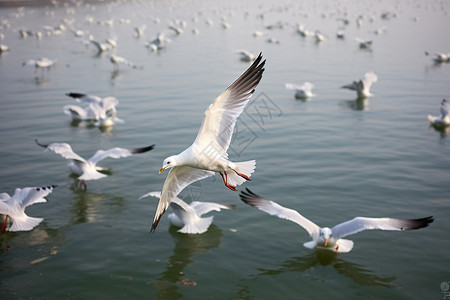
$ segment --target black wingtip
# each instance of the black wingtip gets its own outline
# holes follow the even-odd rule
[[[411,228],[409,229],[418,229],[423,228],[429,226],[434,220],[433,216],[431,216],[427,217],[418,219],[410,220],[413,222]]]
[[[42,144],[38,142],[37,137],[35,140],[36,144],[44,148],[47,148],[48,146],[49,145]]]
[[[87,95],[81,93],[77,93],[69,92],[71,93],[66,93],[66,97],[67,96],[77,99],[77,98],[81,98]]]
[[[164,210],[155,221],[154,221],[150,230],[150,234],[152,234],[156,229],[156,228],[158,225],[161,219],[165,212],[165,210]]]
[[[155,147],[155,144],[145,147],[141,148],[133,149],[132,153],[135,154],[143,153],[147,152],[151,150]]]

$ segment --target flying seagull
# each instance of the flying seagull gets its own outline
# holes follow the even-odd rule
[[[293,90],[295,90],[296,91],[295,96],[297,99],[306,99],[315,96],[312,92],[312,88],[315,86],[312,83],[308,82],[304,82],[304,84],[300,86],[293,84],[289,83],[285,83],[285,85],[286,89]]]
[[[204,202],[194,201],[189,204],[177,197],[175,197],[170,204],[171,207],[174,212],[168,215],[168,218],[171,224],[177,227],[181,227],[178,232],[189,234],[200,234],[206,232],[213,220],[213,216],[202,218],[203,215],[214,210],[219,211],[222,209],[234,209],[235,205],[228,205],[209,202]],[[150,196],[161,198],[161,192],[150,192],[138,198],[141,199]]]
[[[229,162],[227,151],[229,147],[237,118],[241,114],[260,81],[264,71],[265,59],[263,62],[261,53],[258,57],[254,62],[244,73],[221,94],[212,103],[206,110],[202,124],[195,140],[191,146],[179,154],[168,157],[164,161],[160,173],[165,169],[172,168],[169,173],[162,188],[161,197],[158,204],[152,226],[151,233],[155,230],[160,219],[171,202],[185,187],[194,182],[212,175],[217,172],[221,175],[225,186],[236,192],[236,187],[249,179],[255,168],[255,160],[240,162]]]
[[[144,153],[153,149],[154,145],[146,147],[140,148],[128,149],[116,147],[108,150],[98,150],[90,159],[85,159],[74,152],[69,144],[65,143],[52,143],[47,145],[39,143],[36,138],[36,144],[46,149],[43,151],[52,151],[71,161],[69,167],[74,174],[81,175],[77,178],[81,181],[81,187],[86,190],[86,185],[85,181],[90,180],[95,180],[106,177],[107,175],[99,171],[103,171],[107,170],[96,165],[97,163],[104,159],[109,157],[112,158],[117,159],[130,156],[134,154]]]
[[[366,230],[392,230],[396,231],[403,230],[412,230],[426,227],[433,222],[433,217],[429,217],[418,219],[412,219],[376,218],[358,217],[330,228],[326,227],[320,227],[300,214],[296,211],[282,206],[274,202],[259,196],[251,191],[247,187],[246,191],[241,191],[240,197],[242,201],[249,205],[257,208],[269,214],[280,218],[289,220],[303,227],[309,234],[313,240],[302,244],[307,248],[313,249],[316,248],[321,248],[341,253],[349,252],[353,247],[353,241],[341,238]]]
[[[48,201],[44,197],[50,194],[56,186],[52,185],[53,186],[35,187],[17,188],[12,198],[8,193],[0,193],[0,214],[6,215],[2,228],[2,232],[6,231],[6,227],[8,216],[11,220],[12,224],[8,229],[8,231],[30,231],[44,220],[41,218],[36,218],[27,216],[24,211],[26,207],[36,203],[43,203]]]

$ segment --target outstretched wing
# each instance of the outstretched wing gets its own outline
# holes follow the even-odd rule
[[[276,216],[280,218],[289,220],[296,223],[305,229],[309,234],[312,237],[318,236],[320,229],[320,227],[311,221],[304,217],[296,211],[282,206],[274,202],[259,196],[246,188],[246,192],[242,190],[240,196],[242,201],[249,205],[257,208],[271,215]]]
[[[441,103],[440,109],[441,115],[441,119],[443,119],[449,115],[450,107],[450,102],[445,99],[443,99]]]
[[[52,185],[53,186],[33,187],[28,187],[21,189],[17,189],[15,193],[11,199],[11,201],[18,201],[23,209],[32,204],[46,202],[44,198],[51,193],[56,186]]]
[[[162,216],[170,204],[183,189],[194,182],[205,178],[213,175],[215,172],[198,169],[187,166],[178,166],[172,168],[169,173],[164,183],[163,187],[154,218],[151,229],[151,232],[155,231],[156,228]]]
[[[202,215],[214,210],[215,211],[219,211],[222,209],[234,209],[235,205],[222,204],[210,202],[205,202],[193,201],[190,205],[196,212],[198,216],[202,216]]]
[[[260,81],[264,71],[265,59],[263,62],[261,53],[255,61],[243,74],[220,95],[215,99],[205,112],[203,122],[194,143],[201,148],[205,148],[210,146],[211,142],[216,141],[221,148],[226,152],[229,146],[236,121],[251,97]]]
[[[88,159],[88,161],[94,164],[108,157],[116,159],[130,156],[134,154],[144,153],[153,149],[155,145],[151,145],[146,147],[140,148],[129,149],[117,147],[109,149],[110,150],[98,150],[92,157]]]
[[[46,145],[39,143],[37,139],[35,139],[35,142],[40,146],[46,149],[46,151],[52,151],[57,154],[61,155],[63,158],[75,160],[80,161],[86,163],[86,160],[74,152],[73,151],[70,145],[66,143],[53,143]]]
[[[424,218],[418,219],[411,219],[379,218],[375,218],[357,217],[351,220],[337,225],[332,228],[332,233],[334,238],[337,239],[360,232],[366,230],[412,230],[422,228],[428,226],[433,220],[432,216]]]

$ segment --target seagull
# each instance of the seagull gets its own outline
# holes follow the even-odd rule
[[[325,227],[320,227],[300,214],[296,211],[282,206],[272,201],[266,199],[255,194],[247,188],[246,192],[242,190],[240,196],[242,201],[249,205],[257,208],[269,214],[280,218],[289,220],[303,227],[309,234],[313,240],[302,244],[307,248],[312,249],[317,248],[329,250],[334,252],[345,253],[351,251],[353,247],[353,241],[341,238],[366,230],[392,230],[394,231],[419,229],[427,226],[434,221],[432,216],[419,219],[372,218],[358,217],[343,223],[338,224],[331,228]]]
[[[180,35],[184,32],[182,28],[180,27],[178,27],[174,25],[171,25],[167,27],[172,30],[176,35]]]
[[[100,127],[107,126],[111,126],[115,123],[121,123],[125,122],[117,117],[117,112],[116,107],[120,102],[114,97],[108,96],[110,97],[101,98],[97,96],[71,92],[72,93],[66,93],[66,95],[75,99],[76,101],[84,103],[86,106],[83,108],[76,105],[67,105],[63,107],[64,113],[72,117],[72,120],[77,121],[94,121],[97,123],[93,124]]]
[[[450,62],[450,53],[444,54],[446,53],[434,53],[435,57],[433,59],[434,62],[437,63],[446,63]],[[425,54],[426,56],[430,55],[429,52],[426,51]]]
[[[122,57],[115,55],[111,55],[110,57],[110,61],[113,65],[116,72],[117,71],[119,70],[119,64],[123,64],[135,69],[138,68],[135,64]]]
[[[39,143],[36,138],[36,144],[46,149],[43,151],[52,151],[71,161],[69,167],[73,173],[79,175],[80,184],[83,189],[86,189],[86,185],[85,181],[90,180],[95,180],[107,177],[107,175],[99,171],[106,171],[107,169],[97,166],[97,163],[104,159],[109,157],[111,158],[118,159],[124,157],[128,157],[134,154],[144,153],[153,149],[154,145],[146,147],[140,148],[128,149],[116,147],[108,150],[99,150],[90,158],[86,160],[74,152],[69,144],[65,143],[52,143],[47,145]]]
[[[8,46],[4,44],[0,44],[0,54],[6,52],[10,51],[9,50],[9,47]]]
[[[117,47],[117,42],[113,39],[110,38],[103,42],[99,42],[94,40],[89,41],[96,47],[97,53],[100,53],[110,51]]]
[[[48,201],[44,197],[50,194],[56,186],[52,185],[53,186],[35,187],[17,188],[12,198],[8,193],[0,193],[0,214],[6,215],[2,228],[2,232],[5,232],[8,215],[12,222],[12,224],[8,230],[9,231],[30,231],[44,220],[41,218],[35,218],[27,216],[24,211],[26,207],[36,203],[43,203]]]
[[[372,40],[365,40],[357,37],[357,38],[354,39],[358,42],[360,48],[362,49],[366,49],[370,48],[372,44]]]
[[[151,50],[156,52],[157,51],[162,49],[165,48],[167,43],[170,42],[170,39],[166,38],[163,33],[158,33],[158,34],[155,39],[154,39],[150,41],[146,44],[146,47],[151,49]]]
[[[296,92],[295,97],[299,99],[306,99],[314,96],[316,95],[312,93],[312,89],[314,86],[312,83],[308,82],[304,82],[304,84],[300,86],[293,84],[289,83],[285,83],[285,85],[286,89],[293,90],[297,91]]]
[[[212,175],[216,172],[220,173],[225,185],[235,192],[237,186],[249,179],[255,168],[255,160],[240,162],[229,162],[227,151],[229,147],[237,118],[241,114],[260,81],[264,71],[265,59],[263,62],[261,53],[254,63],[233,83],[220,95],[216,98],[206,110],[202,124],[195,140],[191,146],[179,154],[171,156],[165,159],[159,173],[169,168],[171,169],[164,183],[152,225],[151,232],[155,230],[160,219],[171,202],[185,187],[194,182]]]
[[[141,25],[140,27],[136,27],[134,28],[135,32],[135,37],[138,38],[142,37],[144,35],[146,28],[147,30],[147,25],[145,24]]]
[[[373,83],[377,82],[378,79],[377,75],[373,72],[370,72],[366,73],[363,80],[355,81],[354,80],[352,84],[345,85],[340,88],[344,88],[356,91],[357,93],[358,98],[365,98],[371,96],[370,89]]]
[[[28,60],[21,65],[26,66],[31,66],[36,68],[34,69],[48,69],[52,67],[56,62],[56,60],[51,60],[51,59],[44,57],[42,57],[34,61],[33,59]]]
[[[218,211],[222,209],[234,209],[235,205],[228,205],[209,202],[205,202],[193,201],[192,203],[188,204],[178,197],[174,197],[170,205],[174,212],[168,215],[168,218],[171,224],[177,227],[181,227],[178,232],[189,234],[200,234],[206,232],[213,220],[213,216],[202,218],[201,216],[213,210]],[[138,198],[141,199],[150,196],[161,198],[161,192],[150,192]]]
[[[443,99],[441,103],[440,110],[441,116],[436,116],[428,115],[428,119],[431,125],[432,125],[438,128],[442,128],[446,127],[450,125],[450,114],[449,116],[450,108],[450,102],[445,99]]]
[[[235,53],[238,53],[240,56],[241,61],[250,62],[254,61],[256,58],[254,54],[248,51],[244,50],[236,50]]]

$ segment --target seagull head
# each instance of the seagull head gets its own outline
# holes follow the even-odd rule
[[[169,168],[171,168],[177,165],[176,162],[176,155],[168,157],[163,161],[163,165],[162,167],[159,171],[159,173],[160,173],[166,169]]]
[[[328,242],[328,241],[331,237],[332,236],[332,232],[330,228],[326,227],[320,229],[320,237],[323,241],[325,246],[327,246]]]

